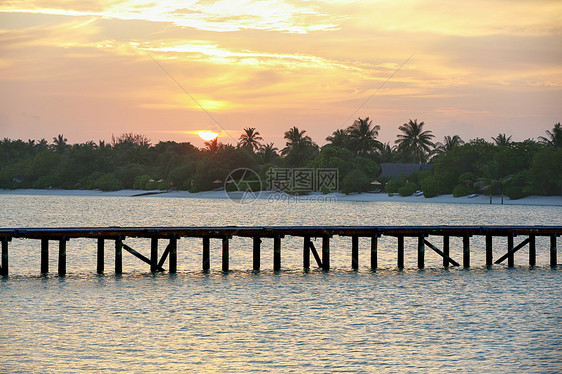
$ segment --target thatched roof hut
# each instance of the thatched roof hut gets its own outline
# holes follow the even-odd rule
[[[380,178],[397,178],[403,176],[407,176],[416,172],[428,170],[434,166],[431,164],[405,163],[381,163],[381,173]]]

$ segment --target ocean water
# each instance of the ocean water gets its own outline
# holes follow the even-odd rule
[[[220,273],[220,241],[211,240],[211,273],[201,273],[201,240],[181,238],[178,242],[178,275],[148,273],[148,266],[124,252],[122,276],[114,276],[112,252],[108,243],[105,276],[95,276],[96,246],[95,240],[70,240],[67,245],[67,277],[56,277],[56,243],[51,243],[51,275],[39,276],[39,241],[14,239],[10,244],[10,277],[0,280],[0,372],[203,372],[439,372],[560,372],[562,368],[562,279],[559,269],[548,266],[548,240],[537,238],[537,266],[529,269],[526,247],[516,253],[514,270],[498,264],[491,269],[484,267],[484,247],[480,238],[472,238],[471,269],[442,269],[440,256],[426,249],[426,270],[416,270],[416,243],[406,239],[406,270],[396,270],[396,241],[382,237],[379,246],[379,269],[372,273],[368,267],[368,241],[360,240],[360,271],[350,271],[350,238],[332,238],[332,271],[324,272],[314,269],[307,273],[301,270],[302,240],[287,238],[282,241],[282,272],[272,272],[272,243],[266,238],[262,245],[262,272],[252,273],[251,240],[235,238],[231,242],[231,273]],[[489,224],[562,225],[562,207],[348,202],[314,203],[267,203],[239,204],[224,200],[142,197],[0,195],[0,227],[274,225],[484,225]],[[150,244],[146,239],[126,239],[127,244],[146,255]],[[461,263],[461,241],[451,238],[451,256]],[[506,242],[501,239],[494,240],[495,259],[506,251]],[[428,238],[439,247],[439,238]]]

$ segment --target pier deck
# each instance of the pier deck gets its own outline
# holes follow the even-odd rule
[[[174,274],[177,270],[177,241],[182,238],[202,238],[202,267],[204,272],[210,270],[210,239],[222,239],[222,271],[229,271],[229,240],[233,237],[253,237],[253,270],[260,271],[261,238],[273,238],[273,269],[277,271],[281,270],[281,239],[287,236],[303,237],[303,269],[310,268],[310,254],[312,253],[318,266],[325,270],[330,270],[330,239],[334,236],[351,237],[351,267],[356,270],[359,266],[359,237],[371,238],[370,251],[370,264],[372,269],[376,269],[378,262],[378,239],[382,236],[397,237],[397,268],[404,268],[404,237],[417,237],[418,268],[424,268],[425,247],[437,252],[443,258],[443,266],[461,266],[458,262],[450,258],[449,237],[462,237],[463,245],[462,266],[470,268],[470,238],[474,236],[485,236],[486,266],[493,266],[492,245],[494,237],[507,237],[508,243],[505,254],[494,262],[498,264],[506,260],[509,267],[514,267],[514,256],[517,251],[525,246],[529,246],[529,266],[536,266],[536,254],[535,237],[540,236],[550,237],[550,266],[557,266],[557,237],[562,234],[562,226],[250,226],[196,227],[113,227],[21,228],[0,228],[0,240],[2,247],[0,274],[8,277],[9,269],[8,244],[14,239],[36,239],[41,241],[41,273],[48,273],[49,241],[57,241],[59,245],[58,274],[62,276],[66,275],[66,241],[77,238],[88,238],[97,239],[97,273],[103,274],[105,270],[104,263],[105,241],[113,241],[115,248],[115,274],[122,273],[122,254],[124,250],[150,265],[150,272],[165,271],[163,265],[168,260],[168,271]],[[123,242],[127,238],[148,238],[152,241],[149,259]],[[168,240],[168,244],[159,259],[158,255],[158,240]],[[319,254],[310,238],[322,238],[322,247]],[[441,249],[429,241],[429,237],[442,237]],[[515,246],[514,238],[520,236],[527,237]]]

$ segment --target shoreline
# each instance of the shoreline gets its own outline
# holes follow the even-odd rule
[[[386,193],[357,193],[346,195],[342,193],[333,193],[327,194],[315,193],[299,196],[288,195],[283,193],[267,191],[261,191],[257,198],[261,200],[270,200],[284,202],[305,202],[309,201],[320,202],[340,201],[345,202],[385,202],[420,203],[468,204],[489,205],[489,196],[479,195],[475,197],[454,197],[450,195],[441,195],[431,198],[426,198],[422,196],[390,196]],[[20,189],[12,190],[0,189],[0,195],[54,196],[110,197],[133,197],[142,198],[153,197],[209,199],[229,199],[224,190],[216,191],[207,191],[192,193],[185,191],[166,191],[124,190],[104,192],[99,190]],[[534,195],[513,201],[504,195],[504,205],[562,206],[562,196],[538,196]],[[501,205],[501,196],[493,196],[491,205]]]

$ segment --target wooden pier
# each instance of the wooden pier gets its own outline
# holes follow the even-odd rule
[[[330,270],[330,239],[335,236],[351,237],[351,269],[359,270],[359,238],[370,238],[370,268],[374,270],[378,268],[378,243],[380,237],[395,237],[397,241],[397,268],[404,269],[404,237],[417,237],[417,267],[421,269],[425,267],[425,252],[427,247],[442,257],[444,267],[461,265],[450,256],[450,237],[462,237],[462,267],[470,268],[470,238],[476,236],[485,237],[486,266],[492,266],[507,261],[507,267],[515,267],[515,252],[528,245],[529,253],[529,266],[536,266],[536,249],[535,240],[537,236],[550,237],[550,266],[557,267],[557,237],[562,234],[562,226],[346,226],[273,226],[247,227],[228,226],[224,227],[151,227],[59,228],[12,228],[0,229],[1,253],[0,275],[9,276],[9,243],[14,239],[33,239],[40,240],[41,274],[49,274],[49,244],[53,242],[58,243],[58,276],[66,276],[67,241],[78,238],[89,238],[97,240],[97,273],[102,275],[105,271],[104,255],[107,242],[113,243],[115,254],[114,268],[116,274],[121,274],[123,270],[123,249],[149,265],[151,272],[163,272],[166,261],[169,273],[177,273],[178,240],[182,238],[202,238],[202,270],[206,272],[210,270],[210,239],[218,239],[222,241],[222,271],[229,272],[229,244],[232,237],[244,237],[253,238],[253,271],[259,271],[261,266],[261,244],[263,238],[273,238],[273,271],[281,271],[281,249],[282,239],[288,236],[303,238],[303,269],[309,269],[312,255],[318,267],[326,271]],[[150,254],[148,258],[125,243],[126,238],[143,238],[150,239]],[[494,262],[493,255],[493,241],[494,237],[507,237],[506,253]],[[158,245],[161,240],[166,241],[167,245],[159,257]],[[311,238],[321,238],[321,249],[317,250]],[[434,239],[440,237],[442,245],[440,249]],[[515,237],[524,237],[516,246]]]

